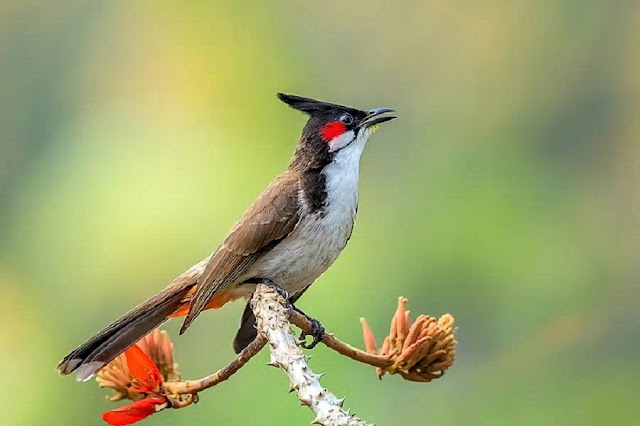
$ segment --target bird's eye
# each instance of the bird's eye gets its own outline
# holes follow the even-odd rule
[[[353,117],[348,113],[344,113],[344,114],[340,116],[339,121],[344,124],[347,125],[351,125],[353,122]]]

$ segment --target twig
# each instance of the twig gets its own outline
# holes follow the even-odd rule
[[[258,335],[236,358],[224,367],[213,374],[197,380],[191,380],[175,382],[165,382],[164,387],[165,392],[169,395],[194,394],[214,386],[228,379],[247,363],[250,359],[261,351],[268,341],[262,335]]]
[[[339,353],[352,359],[379,368],[387,368],[394,363],[387,357],[369,353],[363,351],[337,339],[333,334],[328,333],[322,338],[322,343]],[[312,329],[312,324],[305,316],[294,310],[290,310],[289,315],[289,320],[303,331],[310,334]]]

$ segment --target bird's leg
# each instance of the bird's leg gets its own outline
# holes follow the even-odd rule
[[[273,289],[284,298],[289,308],[294,310],[304,316],[311,323],[312,329],[311,333],[308,334],[303,331],[300,336],[300,346],[306,349],[312,349],[321,341],[325,334],[325,330],[321,323],[316,319],[308,315],[294,305],[295,298],[290,298],[287,291],[269,279],[262,279],[260,283]],[[307,345],[305,340],[307,336],[313,336],[313,341]]]

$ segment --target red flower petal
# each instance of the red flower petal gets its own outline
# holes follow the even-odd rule
[[[128,368],[131,373],[138,383],[134,383],[132,387],[136,390],[147,393],[152,393],[157,392],[162,381],[162,377],[158,368],[148,355],[145,354],[136,344],[127,349],[125,352]]]
[[[145,398],[145,399],[137,401],[114,410],[104,413],[102,417],[104,421],[113,426],[122,426],[131,424],[144,419],[152,414],[156,413],[156,406],[166,403],[165,398]]]

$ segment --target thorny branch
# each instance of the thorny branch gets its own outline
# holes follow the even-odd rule
[[[332,393],[320,384],[321,374],[314,374],[308,366],[309,357],[305,355],[298,346],[298,340],[291,328],[288,316],[289,311],[285,306],[285,299],[274,290],[264,285],[259,285],[252,298],[251,304],[257,320],[257,326],[259,333],[268,339],[271,358],[270,365],[277,366],[283,369],[287,375],[290,383],[290,391],[296,391],[301,403],[308,406],[316,416],[312,423],[324,425],[338,425],[365,426],[369,424],[342,408],[344,399],[339,399]]]
[[[228,379],[250,360],[254,356],[261,351],[268,341],[260,332],[255,340],[237,356],[238,357],[224,367],[212,374],[197,380],[192,380],[177,382],[166,382],[164,388],[168,394],[177,395],[200,392],[216,385]],[[393,363],[388,357],[365,352],[346,343],[341,341],[331,334],[327,333],[322,339],[322,343],[339,353],[352,359],[379,368],[389,368]],[[288,312],[290,322],[305,332],[310,333],[312,329],[312,324],[306,317],[293,309],[289,309]]]

